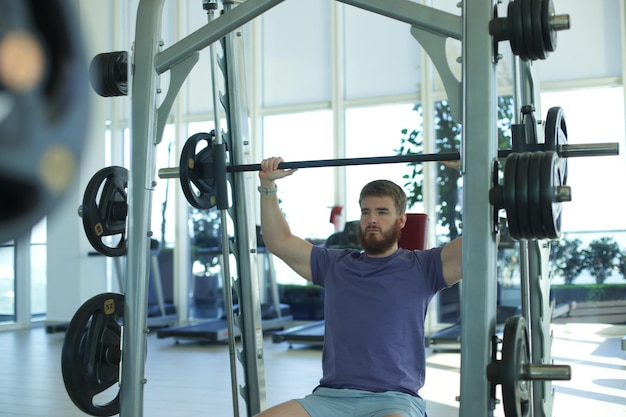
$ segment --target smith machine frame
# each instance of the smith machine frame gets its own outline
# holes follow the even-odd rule
[[[463,0],[461,17],[407,0],[337,0],[344,3],[408,23],[412,34],[429,54],[443,80],[453,112],[463,123],[462,168],[464,175],[464,217],[462,314],[463,318],[461,360],[460,417],[490,416],[494,413],[486,370],[492,359],[492,344],[496,323],[496,244],[489,195],[497,153],[496,128],[496,62],[492,37],[487,29],[494,16],[495,0]],[[127,278],[124,311],[124,325],[120,397],[120,416],[125,417],[142,417],[143,401],[149,266],[151,201],[156,176],[155,153],[175,97],[187,76],[197,61],[199,51],[231,34],[246,23],[280,3],[282,0],[247,0],[233,7],[234,2],[224,0],[225,13],[176,43],[163,49],[160,33],[164,0],[141,0],[137,11],[136,32],[132,60],[132,156],[129,183]],[[255,225],[249,221],[255,217],[243,204],[235,204],[234,211],[235,232],[241,318],[238,324],[242,340],[242,349],[238,356],[243,365],[245,382],[240,391],[250,416],[266,408],[260,305],[256,263]],[[236,59],[231,59],[226,76],[229,84],[228,101],[237,123],[229,127],[233,146],[231,153],[234,164],[249,163],[247,124],[241,103],[243,92],[239,90],[240,69]],[[462,41],[463,83],[453,76],[445,58],[445,42],[448,37]],[[234,173],[234,201],[246,201],[254,180],[251,173]],[[170,85],[162,104],[157,106],[158,76],[170,70]],[[234,41],[224,52],[235,57],[241,52]],[[530,257],[534,259],[537,251],[529,250]]]

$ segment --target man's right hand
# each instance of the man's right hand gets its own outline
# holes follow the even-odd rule
[[[274,188],[274,181],[281,178],[291,175],[297,171],[297,169],[279,169],[278,167],[279,163],[284,162],[283,157],[269,157],[271,158],[264,159],[261,163],[261,171],[259,171],[259,178],[263,187],[270,188]]]

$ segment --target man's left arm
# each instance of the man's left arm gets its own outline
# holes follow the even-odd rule
[[[453,285],[460,281],[462,277],[462,237],[458,237],[444,246],[441,252],[442,269],[445,282],[449,286]]]

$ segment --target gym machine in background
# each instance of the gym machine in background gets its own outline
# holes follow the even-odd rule
[[[344,3],[408,23],[412,34],[428,52],[442,78],[453,111],[463,124],[462,149],[453,155],[435,155],[433,160],[460,159],[464,180],[464,216],[462,317],[460,417],[491,416],[496,404],[496,385],[501,384],[506,416],[551,416],[552,394],[549,383],[553,379],[569,379],[569,368],[552,364],[550,355],[547,259],[543,254],[549,245],[546,240],[560,235],[561,203],[570,199],[567,175],[566,157],[617,153],[615,145],[573,147],[567,144],[567,131],[562,110],[551,108],[545,122],[545,139],[538,130],[532,110],[536,107],[529,61],[546,58],[556,47],[556,31],[569,28],[568,16],[555,15],[551,0],[516,0],[508,4],[507,17],[499,18],[493,0],[463,0],[461,17],[406,0],[340,0]],[[228,121],[226,138],[218,127],[204,148],[197,148],[198,138],[190,138],[183,151],[178,171],[164,172],[164,176],[178,176],[190,204],[204,209],[215,206],[232,217],[235,227],[233,244],[224,238],[223,248],[229,247],[237,261],[237,278],[234,287],[239,296],[239,314],[228,319],[231,336],[235,319],[243,342],[238,356],[244,371],[245,385],[239,388],[250,416],[266,408],[261,317],[256,262],[256,233],[248,202],[254,194],[252,172],[259,167],[249,165],[250,148],[243,78],[241,39],[234,34],[239,27],[278,4],[280,0],[243,1],[236,6],[233,1],[223,1],[224,14],[165,50],[159,41],[163,0],[140,0],[137,16],[134,56],[129,60],[123,52],[99,56],[94,64],[105,78],[96,88],[110,95],[124,95],[128,74],[132,73],[132,160],[129,178],[127,212],[111,210],[111,219],[128,221],[122,247],[127,249],[127,275],[136,278],[128,282],[123,300],[109,294],[93,303],[91,325],[76,320],[82,334],[93,335],[87,341],[101,354],[86,358],[92,365],[121,371],[119,381],[114,377],[106,381],[120,384],[119,411],[122,417],[142,417],[145,358],[151,192],[155,185],[155,153],[176,94],[198,59],[198,51],[219,41],[224,49],[220,68],[226,85],[222,103]],[[523,314],[507,320],[503,339],[496,338],[496,239],[499,209],[505,208],[511,235],[523,243],[522,263],[525,270]],[[520,120],[513,126],[515,139],[507,155],[501,182],[495,131],[496,101],[495,68],[499,58],[498,41],[509,40],[513,52],[524,62],[516,95]],[[463,83],[453,76],[444,51],[447,37],[463,41]],[[170,70],[170,87],[159,107],[156,98],[159,75]],[[310,166],[333,166],[382,162],[340,160],[311,162]],[[238,415],[238,399],[236,378],[232,373],[234,415]],[[119,318],[124,317],[124,343],[121,347]],[[85,347],[70,343],[75,339],[68,337],[69,352]],[[208,9],[218,7],[214,2],[204,1]],[[232,190],[232,207],[229,203],[228,182]],[[229,343],[233,365],[234,343]]]

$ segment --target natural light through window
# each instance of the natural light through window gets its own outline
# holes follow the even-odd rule
[[[325,239],[334,232],[334,226],[329,222],[331,209],[334,204],[334,185],[333,176],[335,168],[312,168],[301,170],[289,177],[280,180],[277,185],[280,204],[294,234],[302,238]],[[332,115],[330,111],[311,112],[264,117],[264,128],[263,158],[274,156],[281,156],[287,161],[295,161],[319,159],[331,159],[335,157],[333,142]],[[274,258],[278,282],[287,283],[304,284],[305,281],[278,259]]]
[[[569,143],[576,144],[614,142],[619,142],[620,156],[568,158],[568,183],[572,189],[572,201],[563,204],[563,231],[626,230],[626,218],[623,214],[626,203],[626,195],[621,188],[626,175],[626,155],[624,143],[625,131],[623,88],[599,88],[541,94],[542,112],[544,117],[550,107],[559,106],[563,108],[567,125]]]
[[[408,129],[409,132],[415,129],[422,130],[422,121],[420,115],[414,109],[415,104],[403,104],[350,109],[346,111],[346,158],[387,156],[396,155],[396,150],[400,147],[403,129]],[[397,164],[371,165],[350,167],[346,169],[346,220],[358,220],[360,215],[358,200],[360,190],[367,182],[378,179],[387,179],[393,181],[402,186],[408,180],[401,178],[406,174],[410,174],[411,170],[406,164],[401,163]]]

